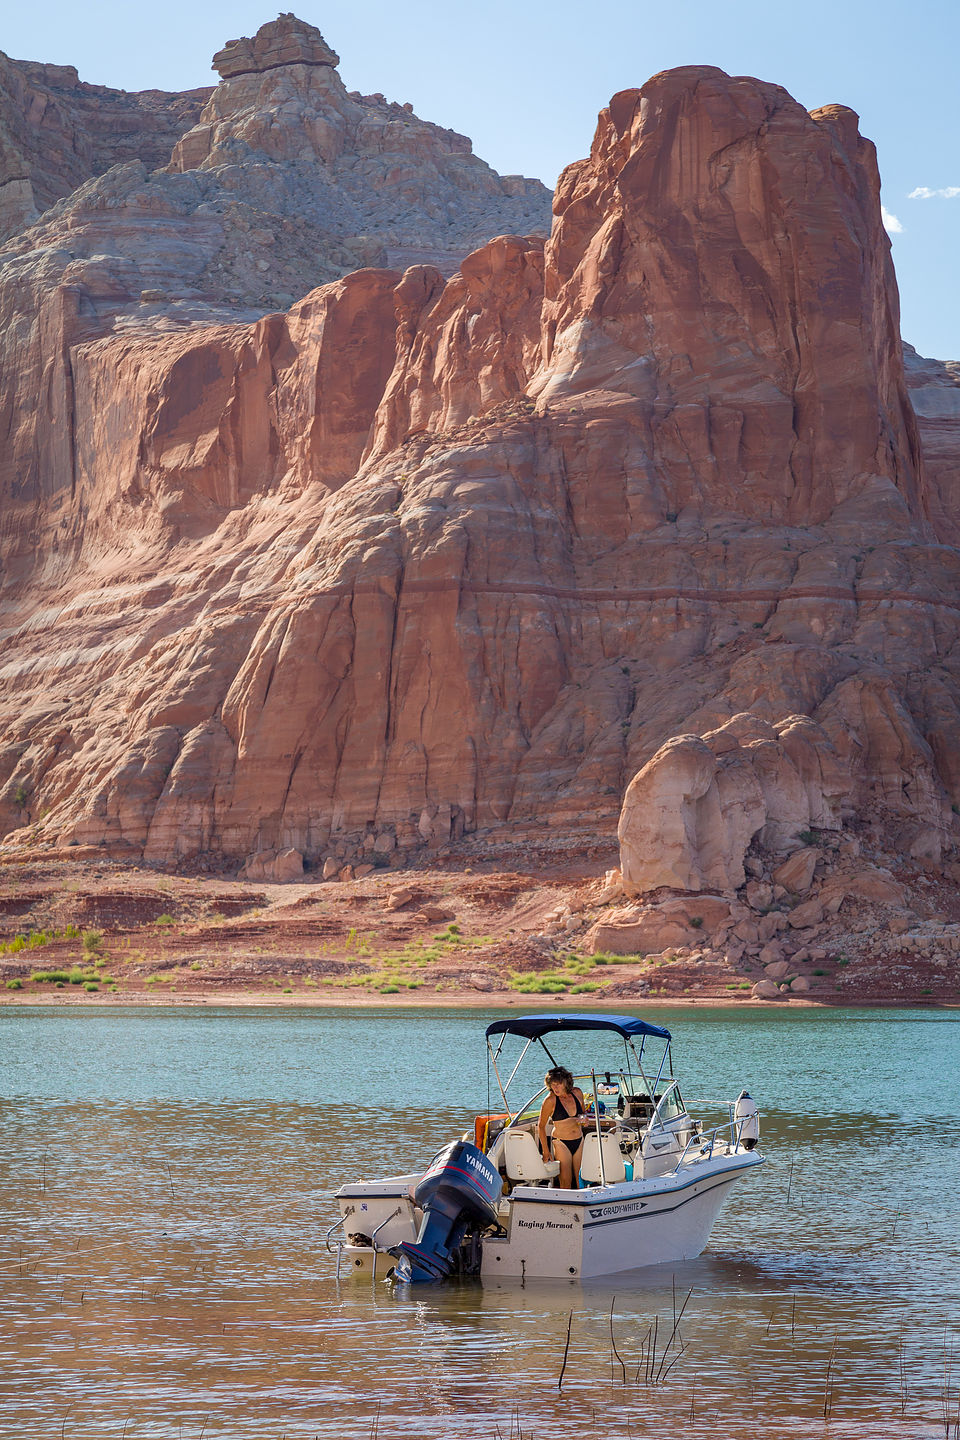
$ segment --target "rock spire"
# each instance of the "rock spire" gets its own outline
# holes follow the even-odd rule
[[[339,64],[339,57],[326,42],[318,29],[290,13],[281,13],[276,20],[264,24],[252,38],[244,37],[230,41],[213,57],[212,68],[224,79],[259,73],[289,65],[303,65],[335,67]]]

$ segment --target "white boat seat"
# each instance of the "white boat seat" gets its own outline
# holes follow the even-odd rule
[[[624,1158],[620,1150],[619,1142],[614,1135],[603,1135],[598,1144],[598,1138],[595,1132],[589,1132],[585,1135],[580,1165],[580,1178],[586,1184],[595,1184],[602,1183],[603,1179],[609,1184],[623,1182],[626,1177]],[[600,1165],[601,1145],[603,1160],[603,1177]]]
[[[544,1162],[537,1141],[528,1131],[509,1128],[504,1133],[505,1164],[507,1177],[512,1181],[524,1181],[528,1183],[544,1182],[557,1176],[560,1168],[558,1161]]]

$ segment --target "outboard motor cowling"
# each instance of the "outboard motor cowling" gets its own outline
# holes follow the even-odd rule
[[[757,1106],[747,1091],[743,1090],[735,1103],[734,1111],[735,1131],[740,1145],[748,1151],[756,1147],[759,1137],[759,1118]]]
[[[398,1280],[417,1283],[441,1280],[451,1275],[456,1263],[456,1255],[468,1229],[481,1229],[497,1224],[497,1206],[502,1190],[502,1180],[497,1170],[478,1148],[466,1141],[454,1141],[439,1152],[413,1191],[414,1203],[423,1209],[424,1215],[416,1242],[403,1242],[389,1249],[397,1259],[394,1273]]]

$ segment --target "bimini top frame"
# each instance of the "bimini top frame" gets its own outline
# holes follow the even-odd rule
[[[491,1062],[506,1111],[512,1110],[506,1094],[533,1041],[538,1041],[553,1066],[558,1064],[543,1039],[544,1035],[566,1031],[609,1031],[620,1035],[624,1042],[628,1076],[632,1073],[631,1054],[639,1074],[653,1095],[663,1073],[664,1065],[669,1063],[671,1035],[667,1029],[633,1017],[616,1015],[570,1013],[572,1014],[515,1016],[490,1024],[485,1032],[488,1052],[488,1111],[490,1106],[489,1083],[489,1066]],[[644,1044],[647,1036],[665,1040],[664,1052],[656,1078],[651,1084],[643,1069],[642,1060]],[[505,1083],[499,1073],[498,1063],[506,1035],[515,1035],[527,1041]],[[640,1038],[639,1051],[634,1046],[634,1038]],[[495,1036],[500,1037],[495,1049],[492,1041]]]
[[[551,1032],[565,1030],[613,1030],[624,1038],[638,1036],[655,1036],[669,1041],[672,1037],[668,1030],[637,1018],[615,1015],[570,1013],[572,1014],[513,1016],[489,1025],[485,1033],[488,1040],[490,1036],[512,1034],[531,1039],[537,1039]]]

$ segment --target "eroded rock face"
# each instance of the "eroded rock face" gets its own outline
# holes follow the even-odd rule
[[[801,834],[812,827],[839,829],[840,805],[851,790],[850,780],[825,732],[807,717],[789,717],[775,727],[746,713],[702,737],[680,735],[662,746],[626,789],[618,830],[623,884],[626,895],[637,895],[666,886],[691,891],[710,889],[731,893],[745,884],[744,857],[754,837],[766,848],[780,850],[799,845]]]
[[[16,69],[4,105],[4,71],[0,62],[0,160],[4,154],[4,118],[18,138],[7,168],[13,177],[45,177],[49,149],[23,115],[39,108],[55,129],[83,128],[96,100],[120,130],[127,110],[135,114],[138,135],[108,147],[81,140],[79,156],[65,159],[31,210],[19,181],[1,202],[10,209],[6,253],[28,256],[40,249],[65,254],[74,262],[103,256],[124,273],[124,288],[114,297],[114,313],[141,299],[190,307],[179,314],[186,321],[217,320],[216,305],[229,305],[240,320],[244,309],[285,309],[312,289],[358,268],[430,260],[450,275],[468,253],[499,232],[547,232],[550,214],[550,194],[539,181],[499,175],[474,154],[468,138],[417,117],[410,106],[347,91],[336,69],[338,58],[315,28],[286,14],[261,28],[253,39],[233,40],[214,60],[224,78],[215,89],[177,98],[158,95],[91,100],[94,87],[79,86],[67,109],[37,98]],[[148,143],[141,135],[153,118],[156,132]],[[152,318],[142,312],[124,317],[132,324]],[[36,212],[60,197],[58,203],[38,220]]]
[[[960,542],[960,361],[943,362],[921,358],[912,346],[904,345],[905,368],[911,403],[916,413],[922,439],[930,518],[939,539],[952,546]]]
[[[222,209],[225,156],[244,196],[267,194],[286,162],[270,156],[259,97],[282,93],[318,116],[340,83],[332,65],[296,63],[227,78],[212,99],[186,168],[158,176],[121,166],[1,255],[4,610],[0,657],[0,819],[13,838],[118,846],[161,863],[292,850],[352,868],[370,851],[442,845],[478,829],[542,827],[545,836],[613,828],[630,777],[641,774],[669,833],[658,884],[726,889],[739,882],[748,837],[785,848],[846,812],[905,835],[926,853],[953,846],[960,789],[956,550],[936,542],[897,337],[895,290],[871,150],[847,110],[806,113],[779,88],[705,69],[666,73],[602,113],[592,156],[564,173],[548,245],[511,234],[484,244],[447,282],[436,266],[362,268],[269,315],[221,304],[234,259],[213,286],[210,255],[255,257],[273,246],[296,271],[283,222],[258,241],[247,201]],[[391,106],[340,96],[342,129],[305,131],[310,165],[328,167],[359,106],[375,180],[393,141]],[[431,139],[430,165],[456,175],[468,152]],[[162,283],[189,275],[180,300],[163,299]],[[141,298],[148,247],[158,288]]]
[[[179,94],[156,91],[133,93],[82,83],[75,68],[14,60],[0,53],[0,243],[32,223],[52,204],[113,165],[136,159],[152,166],[167,164],[171,149],[182,134],[194,124],[211,92],[210,86]]]

